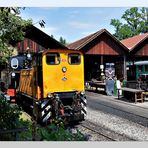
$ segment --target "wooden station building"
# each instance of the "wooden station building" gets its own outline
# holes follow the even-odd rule
[[[121,43],[125,45],[128,49],[129,50],[129,54],[127,56],[127,65],[128,67],[127,72],[128,76],[128,80],[134,80],[138,78],[138,72],[136,71],[141,70],[143,69],[143,65],[139,66],[140,69],[137,68],[135,64],[135,62],[147,61],[148,62],[148,33],[143,33],[145,34],[142,34],[135,36],[132,37],[127,39],[121,40]],[[147,74],[148,72],[148,64],[144,66],[144,70]]]
[[[25,30],[25,36],[24,40],[16,43],[14,45],[16,48],[18,52],[18,54],[22,54],[26,52],[27,51],[31,53],[35,53],[46,49],[59,49],[57,48],[61,49],[65,49],[68,47],[66,47],[62,44],[50,36],[43,32],[39,29],[32,25],[28,27]]]
[[[115,75],[116,75],[118,79],[123,80],[123,78],[128,80],[127,76],[130,79],[135,79],[131,73],[133,73],[136,71],[134,65],[130,70],[126,68],[128,62],[129,63],[133,63],[136,61],[144,60],[148,60],[148,33],[143,34],[139,35],[120,41],[116,38],[109,32],[105,29],[102,29],[96,32],[76,41],[68,45],[67,47],[62,44],[39,29],[32,25],[25,30],[26,34],[25,35],[25,39],[22,41],[18,42],[15,45],[17,49],[18,54],[24,54],[27,50],[28,52],[33,53],[41,51],[47,49],[55,48],[58,49],[64,49],[69,48],[67,49],[81,50],[84,54],[85,65],[84,69],[85,73],[85,80],[89,80],[93,78],[98,79],[100,79],[102,70],[101,71],[101,66],[102,64],[104,68],[103,73],[105,68],[105,63],[114,63],[115,65]]]
[[[13,43],[12,44],[16,49],[16,53],[17,55],[24,54],[27,50],[27,52],[34,53],[47,49],[57,48],[64,49],[70,49],[79,50],[83,52],[84,54],[85,68],[84,66],[85,72],[85,80],[91,80],[92,78],[96,79],[100,79],[101,75],[101,72],[104,72],[106,62],[107,63],[114,63],[115,65],[115,75],[116,75],[118,79],[122,80],[123,78],[127,80],[127,73],[130,77],[130,73],[135,71],[135,69],[127,70],[126,68],[128,61],[129,63],[133,63],[136,61],[144,60],[148,60],[148,33],[143,34],[141,35],[135,36],[131,38],[120,41],[116,38],[109,32],[105,29],[102,29],[96,32],[76,41],[68,45],[67,47],[62,44],[39,29],[32,25],[32,26],[26,28],[25,31],[26,32],[24,40],[19,42]]]
[[[101,29],[101,30],[83,38],[72,43],[67,46],[69,49],[80,50],[84,53],[85,68],[85,80],[91,80],[92,78],[96,79],[100,79],[101,73],[101,66],[99,65],[103,65],[103,71],[104,71],[105,65],[105,63],[114,63],[115,65],[115,75],[120,79],[126,78],[126,56],[127,56],[129,52],[126,46],[124,45],[110,33],[105,29]]]

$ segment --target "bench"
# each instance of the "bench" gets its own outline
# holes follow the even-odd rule
[[[105,83],[101,82],[103,81],[99,81],[93,82],[94,81],[89,81],[88,83],[90,87],[95,87],[97,92],[98,87],[99,88],[103,88],[105,91]]]
[[[134,94],[134,100],[136,104],[138,100],[139,101],[144,102],[144,98],[143,94],[144,90],[135,89],[131,88],[124,87],[120,88],[117,88],[118,92],[118,100],[120,96],[120,92],[118,91],[123,90],[121,91],[126,92],[130,94]]]

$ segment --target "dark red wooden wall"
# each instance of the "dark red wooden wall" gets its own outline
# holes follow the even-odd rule
[[[116,41],[106,34],[103,34],[101,35],[93,41],[95,42],[93,47],[93,44],[89,49],[85,54],[98,55],[122,55],[124,54],[123,50],[123,46],[122,48],[119,43],[116,42]]]
[[[32,40],[27,38],[26,38],[22,41],[17,43],[17,45],[18,53],[22,53],[26,52],[26,51],[29,46],[29,51],[33,53],[43,50],[45,49],[43,47]]]
[[[131,54],[133,53],[134,56],[142,56],[140,57],[147,56],[148,58],[148,39],[143,42],[132,51]]]

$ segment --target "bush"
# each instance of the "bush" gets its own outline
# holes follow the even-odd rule
[[[41,141],[45,141],[43,140],[48,141],[86,141],[86,139],[84,135],[78,130],[77,130],[74,132],[71,131],[73,130],[67,129],[65,128],[63,122],[60,120],[55,120],[55,122],[54,122],[50,125],[44,128],[40,128],[38,131],[39,135],[40,133]]]
[[[86,141],[85,136],[78,130],[77,129],[74,133],[72,130],[68,129],[65,128],[62,120],[60,119],[53,120],[53,123],[45,127],[40,127],[39,125],[35,124],[36,125],[32,124],[36,121],[30,121],[23,116],[21,119],[20,116],[22,114],[22,110],[16,105],[12,105],[10,104],[5,100],[1,97],[0,98],[0,130],[8,130],[20,128],[25,127],[27,128],[27,131],[19,133],[19,139],[16,140],[22,141],[32,141],[32,139],[40,141],[82,141]],[[15,135],[11,133],[7,134],[3,134],[0,136],[0,140],[2,141],[6,140],[7,141],[13,141],[17,139],[15,139]]]
[[[0,129],[5,130],[13,129],[18,127],[19,119],[20,113],[21,115],[20,109],[19,107],[15,105],[11,105],[4,99],[0,96]]]
[[[0,130],[6,130],[4,131],[12,130],[24,127],[28,128],[27,129],[27,131],[20,133],[19,136],[20,140],[30,140],[31,138],[31,130],[30,126],[32,124],[28,121],[24,121],[23,119],[20,119],[20,115],[22,114],[21,110],[22,112],[21,108],[20,108],[16,105],[9,104],[7,101],[0,96]],[[12,141],[17,140],[14,138],[16,138],[14,133],[6,133],[8,134],[3,134],[0,136],[0,140],[7,141]],[[30,139],[27,138],[29,137]]]

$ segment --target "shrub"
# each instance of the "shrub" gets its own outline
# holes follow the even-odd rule
[[[32,137],[29,135],[31,135],[30,128],[30,124],[32,124],[28,121],[24,121],[23,119],[20,119],[20,115],[22,114],[21,109],[22,108],[20,108],[16,105],[9,104],[5,99],[2,99],[4,98],[0,96],[0,130],[5,130],[5,131],[18,129],[19,128],[26,127],[27,129],[28,130],[19,134],[19,138],[22,140],[26,140],[28,137]],[[4,140],[11,141],[16,140],[16,135],[13,133],[5,133],[7,134],[3,134],[0,136],[0,140],[6,141]]]
[[[21,115],[20,109],[19,107],[15,105],[11,105],[4,99],[0,96],[0,129],[4,130],[13,129],[18,127],[19,119],[20,113]]]
[[[86,139],[84,135],[78,130],[77,130],[74,132],[71,131],[73,130],[67,129],[65,128],[63,122],[64,121],[58,120],[53,120],[56,122],[54,122],[50,125],[48,125],[48,126],[44,128],[40,128],[38,131],[39,135],[40,133],[41,141],[45,141],[43,140],[48,141],[86,141]]]

